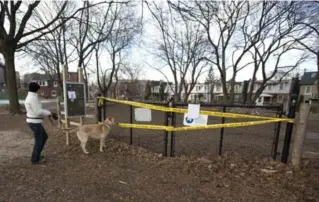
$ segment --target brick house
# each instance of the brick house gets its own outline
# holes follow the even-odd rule
[[[37,82],[41,87],[39,94],[42,98],[48,98],[46,99],[52,98],[56,98],[58,94],[60,87],[57,77],[57,75],[53,75],[53,76],[46,74],[32,73],[30,74],[25,74],[24,77],[24,84],[25,88],[27,88],[29,83],[32,82]],[[69,72],[66,80],[70,82],[77,82],[78,80],[78,76],[77,72]]]

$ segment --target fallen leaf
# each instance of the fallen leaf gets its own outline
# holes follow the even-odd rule
[[[121,181],[118,182],[122,184],[127,184],[127,182]]]

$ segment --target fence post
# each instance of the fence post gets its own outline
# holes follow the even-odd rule
[[[59,95],[57,98],[57,109],[58,123],[58,128],[61,129],[61,105],[60,104],[61,98]]]
[[[133,124],[133,106],[130,105],[129,107],[130,109],[130,124]],[[133,129],[134,128],[130,127],[130,137],[129,144],[132,145],[133,143]]]
[[[103,99],[103,109],[102,107],[103,115],[103,120],[105,120],[107,116],[107,100]]]
[[[164,141],[163,150],[163,156],[167,157],[165,156],[167,156],[168,142],[168,132],[166,129],[164,132],[164,136],[163,143]],[[169,112],[165,112],[164,115],[164,124],[165,126],[169,126]],[[168,108],[169,106],[169,101],[167,104]]]
[[[281,122],[276,122],[275,125],[275,132],[274,130],[275,135],[273,143],[272,152],[272,156],[273,160],[276,160],[278,153],[277,148],[278,150],[278,143],[280,134],[281,126]],[[281,105],[277,110],[277,112],[278,118],[282,118],[283,112],[283,106]]]
[[[78,82],[84,82],[83,71],[84,70],[80,67],[79,66],[77,71],[78,75]],[[87,99],[86,90],[87,90],[85,84],[84,85],[84,94],[85,106],[83,107],[86,107]],[[84,123],[84,118],[86,117],[82,116],[80,118],[80,124],[83,125]]]
[[[223,126],[220,130],[220,136],[219,151],[219,155],[222,155],[223,139],[224,133],[224,128]],[[222,119],[221,123],[224,124],[225,122],[225,117],[222,117]],[[223,113],[227,112],[226,111],[226,106],[223,106]]]
[[[298,96],[299,90],[299,82],[298,78],[293,78],[292,82],[292,86],[290,94],[291,95],[289,103],[289,107],[288,118],[295,118],[295,114],[297,103]],[[284,141],[284,145],[283,145],[281,161],[283,163],[287,163],[290,149],[290,146],[293,128],[293,123],[287,123],[286,127],[286,131]]]
[[[173,131],[171,131],[171,141],[170,156],[173,157],[175,156],[175,132]],[[171,122],[171,126],[176,127],[176,113],[174,112],[172,112]],[[175,107],[175,105],[174,100],[172,100],[169,105],[171,107]]]
[[[95,99],[95,117],[96,123],[102,122],[102,106],[99,106],[99,97],[101,96],[99,93]]]
[[[68,67],[65,65],[63,65],[63,91],[64,107],[64,114],[65,124],[63,124],[63,128],[69,128],[70,126],[70,121],[68,117],[68,107],[67,96],[66,83],[68,72]],[[68,146],[70,142],[69,141],[69,133],[67,132],[65,132],[66,138],[66,143]]]
[[[292,164],[293,166],[297,166],[299,167],[303,152],[304,140],[305,140],[307,124],[310,111],[310,104],[308,103],[301,103],[300,105],[299,112],[295,121],[296,126],[294,127],[296,128],[294,134],[293,140],[292,157]]]

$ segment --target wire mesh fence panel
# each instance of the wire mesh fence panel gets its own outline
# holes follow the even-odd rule
[[[224,131],[223,152],[236,152],[242,155],[251,156],[259,156],[270,157],[272,156],[275,142],[275,139],[277,127],[277,123],[268,123],[270,124],[265,124],[253,126],[243,127],[229,128],[225,128]],[[277,108],[261,108],[257,107],[251,108],[235,108],[227,107],[231,109],[225,111],[230,111],[243,114],[247,114],[274,117],[276,117],[278,111]],[[226,118],[224,123],[232,123],[241,122],[256,121],[256,119],[244,119],[240,118],[238,119],[230,118]]]
[[[161,153],[163,152],[164,146],[164,139],[165,131],[161,130],[136,129],[133,129],[133,144],[147,149],[154,152]],[[137,108],[133,108],[133,123],[136,124],[142,124],[161,125],[165,125],[165,118],[166,120],[165,112],[152,110],[143,110],[139,113]],[[151,120],[147,119],[149,118],[149,111],[151,114]],[[142,112],[144,111],[145,113]],[[146,121],[143,120],[148,120]]]
[[[116,122],[120,122],[129,123],[130,121],[130,109],[128,105],[106,102],[106,116],[109,117],[114,117],[116,121]],[[130,129],[128,128],[122,128],[115,126],[114,126],[110,134],[110,137],[115,139],[129,143],[130,133]]]
[[[179,131],[175,132],[175,155],[180,156],[180,155],[197,156],[217,155],[218,154],[220,138],[220,129],[215,129],[211,130],[201,130]],[[184,118],[184,114],[176,113],[176,127],[184,126],[183,124]],[[221,117],[216,117],[208,116],[208,124],[221,124]],[[222,107],[202,107],[201,110],[207,110],[222,111]],[[185,107],[179,107],[182,108],[187,108]]]
[[[132,134],[132,141],[134,145],[140,146],[154,152],[163,153],[166,145],[169,149],[174,144],[174,155],[180,156],[181,155],[197,156],[218,155],[227,152],[236,152],[243,155],[262,156],[273,156],[275,150],[280,152],[282,148],[285,133],[283,129],[279,131],[280,126],[284,129],[284,123],[271,123],[262,125],[243,127],[199,130],[179,131],[173,133],[175,138],[171,139],[171,132],[166,132],[162,130],[135,129],[114,127],[111,137],[121,141],[130,142],[130,134]],[[121,104],[107,103],[107,115],[115,118],[118,122],[125,123],[141,124],[164,125],[168,122],[175,121],[175,123],[171,123],[177,127],[184,126],[184,114],[178,113],[168,119],[165,112],[132,107]],[[205,110],[221,112],[227,112],[252,115],[257,115],[271,117],[277,117],[280,111],[278,107],[268,107],[250,106],[246,107],[213,105],[203,105],[200,110]],[[208,124],[231,123],[253,121],[257,119],[235,118],[227,118],[208,116]],[[187,104],[176,106],[179,108],[187,108]],[[167,105],[163,103],[149,103],[163,106]],[[167,138],[168,145],[165,144],[165,135]]]

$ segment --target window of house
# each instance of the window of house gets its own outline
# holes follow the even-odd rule
[[[51,96],[54,97],[56,97],[57,96],[56,91],[57,90],[52,90],[51,92]]]
[[[278,95],[277,99],[277,103],[278,101],[279,103],[282,102],[283,98],[283,96],[282,95]]]
[[[315,78],[316,77],[316,73],[312,73],[311,76],[311,78]]]
[[[234,90],[237,91],[239,91],[239,86],[237,85],[236,84]]]
[[[280,83],[280,87],[279,85],[280,90],[283,90],[284,86],[284,83]]]
[[[220,91],[221,89],[221,85],[216,85],[216,91]]]
[[[259,84],[255,84],[254,86],[254,90],[257,90],[259,88]]]
[[[311,86],[306,86],[305,93],[307,93],[307,94],[311,92]]]
[[[54,81],[54,87],[58,87],[58,82],[56,81]]]
[[[271,90],[272,88],[272,86],[270,85],[268,85],[268,90]]]
[[[264,102],[268,102],[269,104],[271,97],[264,97]]]
[[[40,95],[44,96],[42,95],[44,95],[44,91],[42,89],[40,92]]]
[[[235,101],[239,101],[239,96],[237,95],[235,95],[234,99]]]

